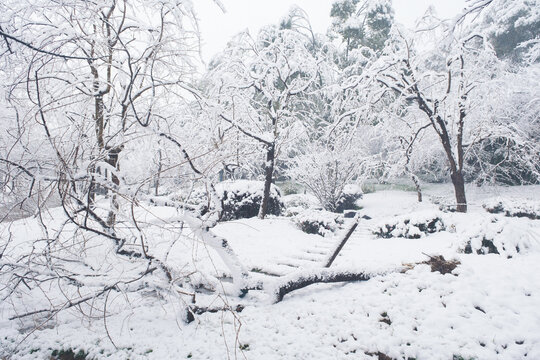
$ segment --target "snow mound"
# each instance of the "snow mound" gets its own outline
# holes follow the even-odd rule
[[[332,236],[344,223],[343,217],[342,215],[322,210],[307,209],[302,211],[293,217],[293,222],[304,232],[311,234],[318,234],[322,236]]]
[[[293,194],[287,195],[282,197],[282,200],[286,208],[298,212],[304,209],[322,209],[320,203],[316,197],[310,194]]]
[[[466,239],[465,244],[462,244],[460,250],[466,253],[488,254],[491,253],[505,255],[509,257],[515,256],[519,253],[540,252],[540,230],[535,222],[525,218],[505,218],[498,216],[493,216],[488,218],[480,218],[472,224],[458,233],[459,239]]]

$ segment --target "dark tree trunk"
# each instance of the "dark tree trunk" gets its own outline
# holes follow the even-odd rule
[[[105,147],[104,140],[104,111],[103,94],[98,94],[94,96],[94,110],[95,132],[99,152],[103,151]],[[100,185],[96,183],[94,175],[92,175],[89,187],[88,201],[88,205],[94,207],[96,195],[100,190]],[[97,70],[94,66],[91,65],[91,71],[94,78],[93,87],[93,92],[98,93],[99,89],[99,78]],[[100,172],[100,170],[93,165],[89,169],[91,173]]]
[[[106,162],[112,167],[117,170],[119,170],[119,160],[118,162],[119,155],[123,148],[123,146],[120,146],[112,148],[107,148],[107,155]],[[109,211],[107,219],[107,224],[109,227],[113,227],[116,221],[116,216],[119,206],[117,199],[116,190],[114,190],[111,199],[111,208]],[[115,173],[111,173],[111,177],[112,181],[116,186],[120,186],[120,181]]]
[[[96,183],[94,174],[96,170],[95,166],[92,164],[89,168],[89,172],[92,174],[90,179],[90,183],[88,188],[88,192],[87,199],[88,205],[87,203],[88,208],[92,208],[93,210],[95,203],[96,193],[97,183]]]
[[[156,176],[155,185],[155,196],[158,196],[159,192],[160,179],[161,175],[162,167],[162,154],[161,150],[158,150],[158,168]]]
[[[452,182],[454,187],[457,205],[456,210],[463,213],[467,212],[467,203],[465,193],[465,184],[463,174],[461,171],[453,172],[451,175]]]
[[[259,211],[258,217],[261,219],[264,219],[266,215],[269,201],[271,186],[273,179],[273,175],[275,159],[275,145],[273,144],[268,146],[267,151],[266,161],[265,168],[265,177],[263,197],[261,201],[261,205]]]
[[[296,279],[292,279],[278,286],[275,292],[275,296],[274,303],[278,303],[282,301],[285,295],[313,284],[322,283],[353,282],[354,281],[366,281],[371,279],[374,275],[360,272],[359,273],[343,272],[337,272],[335,273],[331,272],[325,273],[325,269],[317,273],[310,273]]]
[[[422,202],[423,198],[422,196],[422,192],[420,182],[417,176],[413,174],[412,177],[412,179],[415,185],[417,193],[417,196],[418,202]]]

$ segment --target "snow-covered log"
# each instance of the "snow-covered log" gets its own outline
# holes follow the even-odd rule
[[[367,272],[351,269],[331,269],[326,268],[322,269],[312,269],[304,271],[300,271],[287,276],[279,280],[275,286],[270,291],[274,304],[282,301],[285,295],[313,284],[322,283],[353,282],[370,280],[373,277],[385,274],[389,272]],[[401,268],[393,270],[400,272]]]

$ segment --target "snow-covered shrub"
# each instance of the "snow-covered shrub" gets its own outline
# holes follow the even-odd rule
[[[447,213],[455,213],[457,209],[456,210],[455,200],[448,196],[432,195],[430,197],[429,195],[430,201],[430,202],[436,205],[438,205],[438,209],[442,212]]]
[[[293,221],[303,232],[311,234],[318,234],[322,236],[327,236],[332,234],[343,225],[344,221],[341,215],[323,210],[306,209],[293,217]]]
[[[307,209],[322,209],[319,202],[316,197],[310,194],[294,194],[290,195],[287,195],[282,198],[282,200],[285,205],[285,216],[294,216]]]
[[[293,194],[287,195],[282,197],[282,200],[286,208],[293,207],[299,207],[304,209],[317,208],[321,208],[320,204],[316,197],[310,194]]]
[[[88,353],[81,349],[82,350],[75,351],[71,348],[66,349],[56,349],[51,352],[51,356],[50,359],[52,360],[63,359],[67,359],[82,360],[87,359]]]
[[[470,254],[475,253],[480,255],[491,254],[500,254],[492,239],[487,239],[481,236],[477,236],[467,241],[466,245],[461,251],[466,254]],[[516,248],[516,252],[519,252],[519,248]]]
[[[490,213],[497,214],[503,214],[508,217],[523,217],[535,220],[540,220],[540,203],[536,202],[523,202],[519,204],[514,204],[502,199],[493,199],[488,201],[483,205],[484,209]]]
[[[440,215],[432,212],[423,212],[399,217],[394,219],[390,222],[386,222],[377,226],[373,232],[376,236],[383,238],[388,238],[399,237],[411,239],[416,239],[435,232],[444,231],[446,227]]]
[[[540,251],[540,232],[534,221],[523,218],[519,219],[503,218],[494,216],[489,218],[478,221],[473,225],[470,225],[460,233],[460,239],[466,239],[465,243],[460,246],[459,250],[465,253],[488,254],[492,253],[513,256],[519,253],[524,253],[532,251]]]
[[[217,194],[222,204],[222,213],[220,219],[222,221],[226,221],[244,218],[249,218],[257,216],[262,201],[264,184],[263,182],[246,180],[224,181],[215,186]],[[270,215],[280,215],[284,207],[281,197],[280,190],[273,184],[271,188],[267,212]],[[198,207],[201,214],[208,213],[208,192],[202,189],[197,189],[190,197],[190,202]]]
[[[376,192],[376,188],[375,184],[371,184],[365,183],[361,185],[361,190],[363,194],[373,193]]]
[[[279,187],[284,196],[296,194],[299,194],[301,191],[301,187],[297,184],[291,181],[287,181],[279,185]]]
[[[357,210],[361,207],[356,202],[362,198],[363,194],[362,190],[360,186],[350,184],[345,186],[340,197],[337,202],[337,206],[335,212],[342,213],[346,210]]]
[[[338,212],[338,208],[341,201],[344,205],[357,200],[352,198],[353,194],[361,194],[361,190],[353,191],[353,187],[347,185],[358,181],[362,174],[362,169],[357,150],[346,148],[331,147],[331,148],[321,145],[312,144],[306,149],[304,154],[297,156],[293,162],[289,174],[293,180],[305,186],[309,191],[315,195],[325,210],[334,212]],[[345,195],[347,187],[352,193]],[[345,209],[342,204],[341,212]]]

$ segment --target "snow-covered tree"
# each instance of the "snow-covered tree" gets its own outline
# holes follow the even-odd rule
[[[325,210],[334,212],[338,209],[347,186],[356,183],[361,183],[363,171],[361,160],[358,156],[358,149],[354,149],[349,146],[339,144],[325,145],[315,142],[305,146],[304,153],[296,156],[292,162],[291,169],[288,173],[291,178],[304,186],[308,189],[315,195]]]
[[[458,211],[466,211],[465,181],[468,173],[475,173],[473,177],[480,178],[501,170],[513,161],[525,172],[531,174],[536,172],[534,162],[530,157],[525,155],[534,144],[534,134],[527,130],[527,136],[523,136],[523,131],[530,128],[512,124],[516,119],[507,122],[503,116],[494,111],[503,101],[502,88],[507,88],[510,75],[507,65],[498,59],[487,37],[463,28],[448,28],[450,23],[438,20],[432,12],[428,12],[419,22],[417,31],[409,32],[395,27],[383,55],[364,75],[361,84],[376,84],[398,96],[398,107],[405,117],[420,112],[425,117],[426,122],[419,121],[411,130],[412,135],[431,127],[441,144],[455,192]],[[371,103],[378,102],[381,94],[375,91],[368,96]],[[500,156],[493,153],[498,146],[503,154],[508,150],[508,156]],[[413,135],[409,140],[403,139],[406,145],[417,136]],[[417,146],[415,151],[424,151],[425,147]],[[468,170],[469,164],[474,164],[476,170]],[[534,102],[534,97],[528,98]],[[506,109],[513,108],[507,105]]]
[[[477,104],[487,100],[487,94],[482,91],[484,84],[490,81],[500,69],[491,47],[484,38],[472,34],[465,37],[452,39],[448,42],[439,42],[440,46],[433,46],[434,54],[418,48],[413,39],[414,35],[395,28],[384,55],[375,63],[371,73],[367,75],[371,80],[396,93],[406,105],[412,104],[423,112],[438,137],[445,152],[451,179],[454,187],[458,212],[467,212],[464,171],[467,148],[483,134],[484,125],[488,120],[486,114],[473,114],[473,109]],[[426,46],[425,41],[421,46]]]
[[[266,214],[266,206],[271,184],[274,178],[276,159],[286,154],[295,141],[304,134],[304,123],[318,116],[310,112],[308,94],[319,80],[320,61],[311,50],[313,45],[313,38],[294,29],[282,28],[275,26],[269,26],[262,29],[256,38],[252,38],[248,33],[241,33],[234,38],[220,57],[220,61],[207,76],[210,85],[208,96],[216,101],[215,113],[222,121],[235,129],[247,142],[264,150],[264,195],[258,217],[264,218]]]
[[[44,315],[49,318],[61,311],[95,301],[120,288],[130,294],[149,287],[182,300],[177,288],[192,281],[182,270],[185,266],[196,268],[193,262],[179,263],[169,257],[174,246],[196,246],[199,242],[215,250],[229,267],[234,280],[234,292],[239,293],[249,285],[249,277],[226,240],[211,232],[219,217],[220,205],[212,185],[214,159],[210,159],[216,152],[210,139],[197,133],[194,125],[199,115],[201,96],[190,86],[199,38],[191,1],[109,1],[101,2],[62,1],[4,2],[0,5],[3,87],[7,97],[6,110],[2,109],[2,138],[0,164],[6,179],[25,176],[28,186],[24,191],[30,196],[37,193],[38,205],[33,213],[41,219],[39,239],[29,238],[24,247],[9,241],[2,245],[2,279],[7,285],[1,289],[3,299],[18,296],[29,299],[46,298],[47,307],[35,309],[36,302],[14,304],[17,319]],[[184,201],[197,182],[202,182],[212,194],[215,210],[202,215]],[[159,197],[150,188],[170,176],[181,191]],[[166,205],[175,215],[163,218],[149,211],[148,206]],[[53,220],[48,214],[50,210],[43,202],[51,196],[56,201]],[[184,223],[191,231],[183,234]]]
[[[135,134],[134,129],[148,128],[148,136],[157,129],[153,125],[173,113],[166,113],[177,100],[171,97],[171,90],[181,91],[190,73],[192,52],[197,41],[193,28],[193,19],[185,15],[192,11],[189,5],[166,2],[152,3],[132,1],[123,2],[111,1],[98,3],[65,2],[59,5],[47,1],[6,3],[2,12],[2,28],[14,54],[10,55],[13,62],[19,61],[27,66],[13,79],[10,102],[16,107],[29,109],[24,116],[37,118],[50,153],[55,154],[57,166],[49,175],[61,173],[71,180],[78,179],[78,193],[73,195],[88,206],[92,206],[97,192],[112,192],[110,212],[107,221],[108,226],[113,226],[118,205],[114,193],[121,180],[118,172],[124,148]],[[84,180],[79,179],[82,171],[88,173]]]
[[[540,74],[540,64],[534,65],[522,68],[517,71],[507,71],[499,75],[497,79],[491,82],[485,91],[492,96],[485,102],[476,107],[475,112],[489,114],[490,119],[489,126],[486,130],[483,137],[468,149],[466,158],[467,166],[471,169],[467,171],[469,179],[480,184],[485,182],[509,185],[537,184],[540,180],[540,121],[538,115],[540,108],[540,100],[538,96],[538,84],[536,80]]]
[[[540,15],[538,11],[539,4],[537,0],[469,0],[465,9],[456,19],[455,23],[466,23],[473,22],[469,25],[477,32],[485,34],[492,44],[499,58],[505,58],[517,63],[523,62],[528,63],[537,61],[539,57],[540,40],[538,35],[540,31]]]
[[[390,32],[394,20],[391,0],[338,0],[333,3],[331,10],[332,24],[329,30],[330,37],[341,37],[342,41],[345,45],[345,50],[348,55],[351,50],[366,47],[376,52],[382,50]]]

